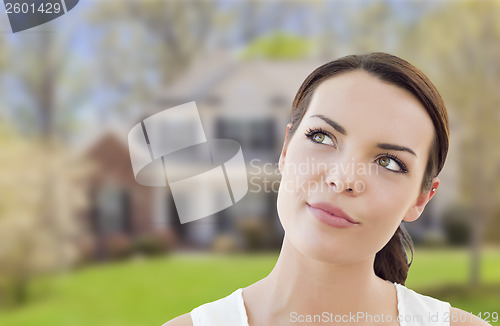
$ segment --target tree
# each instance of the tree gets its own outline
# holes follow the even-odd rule
[[[51,151],[46,151],[39,141],[24,138],[4,123],[0,123],[0,169],[2,173],[0,184],[0,256],[0,306],[21,304],[27,300],[27,291],[30,280],[36,275],[69,269],[79,260],[78,243],[83,235],[81,226],[75,218],[79,210],[86,205],[83,180],[90,167],[69,154],[63,146],[53,145]]]
[[[468,204],[476,214],[471,217],[472,236],[471,249],[471,266],[470,283],[479,284],[480,248],[485,229],[493,217],[500,195],[497,176],[500,163],[500,149],[497,143],[500,136],[498,108],[500,104],[500,94],[497,89],[500,82],[500,19],[500,1],[475,2],[471,1],[448,2],[407,30],[406,42],[402,46],[402,51],[409,57],[422,64],[423,68],[429,73],[441,91],[446,103],[458,113],[459,120],[468,123],[462,125],[464,135],[461,150],[462,202]]]
[[[85,205],[83,179],[88,169],[85,162],[75,159],[71,151],[61,142],[60,131],[66,122],[60,118],[56,97],[56,89],[67,58],[64,51],[60,51],[66,40],[42,29],[31,33],[17,34],[11,37],[9,42],[5,42],[4,60],[9,63],[3,71],[15,85],[8,90],[3,89],[3,98],[13,99],[2,111],[4,120],[0,124],[0,143],[2,148],[0,162],[1,175],[0,188],[3,195],[0,201],[0,306],[22,304],[27,300],[27,291],[31,279],[37,275],[71,268],[79,260],[78,241],[85,234],[77,219],[77,213]],[[15,100],[21,93],[26,99],[24,107],[17,104]],[[16,112],[24,110],[24,119]]]
[[[263,58],[272,60],[303,59],[309,57],[313,46],[310,40],[292,35],[283,33],[274,33],[267,37],[257,39],[249,45],[242,55],[245,58]]]

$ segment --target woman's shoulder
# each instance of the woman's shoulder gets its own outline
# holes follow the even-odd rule
[[[449,313],[450,305],[448,302],[442,301],[433,297],[418,293],[411,289],[410,289],[403,285],[395,283],[397,291],[398,299],[398,308],[403,311],[409,313],[417,313],[425,311],[431,312],[441,316],[445,313]]]
[[[189,313],[186,313],[186,314],[179,316],[169,321],[162,325],[163,326],[192,326],[193,324],[191,317]]]
[[[396,284],[399,298],[398,309],[400,314],[407,315],[404,317],[419,317],[424,319],[426,313],[427,315],[426,319],[433,322],[440,323],[442,322],[447,325],[452,326],[470,325],[473,326],[486,326],[491,325],[474,315],[458,308],[453,307],[447,302],[425,295],[416,292],[403,286],[405,285]]]
[[[245,321],[247,320],[242,294],[242,290],[241,288],[222,298],[215,301],[209,302],[195,308],[189,313],[180,316],[166,323],[161,326],[185,326],[202,325],[206,326],[219,325],[245,325]]]

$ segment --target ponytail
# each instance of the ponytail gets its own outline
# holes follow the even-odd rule
[[[413,259],[413,248],[411,239],[408,234],[401,225],[400,225],[390,240],[375,256],[374,267],[375,274],[383,279],[404,285],[407,278],[408,271]],[[412,256],[410,262],[408,260],[404,244],[407,245]]]

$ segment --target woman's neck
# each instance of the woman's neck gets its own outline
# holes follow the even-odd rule
[[[246,303],[253,304],[253,312],[261,315],[288,317],[330,313],[334,315],[341,315],[360,312],[387,311],[394,312],[394,309],[386,309],[383,305],[390,307],[386,301],[397,303],[394,286],[376,276],[373,270],[374,257],[369,257],[364,260],[348,264],[335,265],[315,260],[300,253],[285,237],[281,253],[275,267],[267,277],[244,290]],[[380,305],[375,304],[383,299]],[[254,317],[261,318],[253,313]],[[259,301],[255,300],[258,295]]]

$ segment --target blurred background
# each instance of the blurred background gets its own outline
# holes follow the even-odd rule
[[[205,302],[216,300],[267,275],[276,261],[283,234],[275,206],[280,176],[276,167],[294,94],[307,75],[317,66],[347,54],[383,51],[403,57],[424,71],[439,89],[449,110],[451,126],[451,147],[438,192],[418,221],[405,224],[416,246],[407,287],[438,298],[496,324],[500,310],[500,128],[500,1],[398,1],[394,0],[334,1],[137,1],[107,1],[87,0],[52,22],[13,34],[3,8],[0,16],[0,325],[22,325],[158,325]],[[133,176],[127,142],[128,131],[143,119],[162,110],[195,100],[208,138],[230,138],[240,142],[247,167],[249,190],[246,196],[232,207],[207,218],[181,225],[169,188],[139,186]],[[189,131],[189,124],[172,123],[179,137]]]

